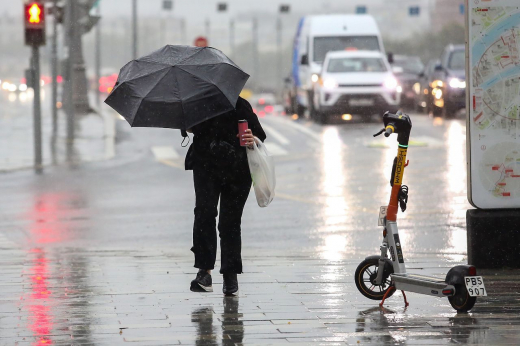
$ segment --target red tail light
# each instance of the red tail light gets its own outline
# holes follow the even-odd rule
[[[469,276],[476,276],[477,274],[476,267],[472,266],[470,266],[469,269]]]

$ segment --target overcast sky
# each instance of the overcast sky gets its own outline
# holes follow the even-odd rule
[[[286,4],[291,5],[292,10],[296,12],[310,12],[314,10],[323,10],[329,8],[342,8],[341,4],[346,2],[342,0],[174,0],[174,8],[173,12],[178,15],[196,15],[204,17],[217,15],[217,3],[227,3],[229,7],[229,15],[235,15],[239,13],[260,11],[276,13],[280,4]],[[117,16],[124,15],[130,16],[132,0],[101,0],[101,4],[102,14],[106,16],[117,15]],[[163,0],[138,0],[138,7],[140,15],[156,15],[162,12],[162,6]],[[23,0],[0,0],[2,11],[6,11],[13,14],[22,13],[22,6]]]

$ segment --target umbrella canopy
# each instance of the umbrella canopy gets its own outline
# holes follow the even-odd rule
[[[211,47],[200,47],[168,45],[148,55],[127,63],[120,71],[115,87],[105,102],[125,118],[132,127],[155,127],[179,129],[188,129],[204,121],[230,111],[235,108],[239,95],[249,76],[219,50]]]

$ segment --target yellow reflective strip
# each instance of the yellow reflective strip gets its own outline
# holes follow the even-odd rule
[[[402,181],[404,172],[404,170],[406,163],[407,148],[403,148],[399,147],[398,150],[397,160],[396,164],[396,168],[394,178],[394,184],[401,185],[402,185]]]

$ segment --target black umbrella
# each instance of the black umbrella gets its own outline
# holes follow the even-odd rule
[[[199,47],[168,45],[150,54],[130,62],[121,69],[115,87],[105,102],[125,118],[132,127],[155,127],[181,129],[185,130],[204,121],[230,111],[235,108],[239,95],[249,76],[220,51],[210,47]]]

